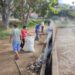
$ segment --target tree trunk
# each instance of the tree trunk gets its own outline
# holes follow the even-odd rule
[[[9,26],[9,12],[7,8],[5,7],[3,7],[2,10],[2,21],[5,28],[8,28]]]
[[[3,26],[6,28],[10,27],[9,26],[9,22],[10,10],[9,12],[10,5],[9,7],[10,3],[10,0],[6,0],[3,2],[2,11],[2,18]]]
[[[20,14],[20,18],[22,22],[22,25],[24,25],[24,20],[25,22],[24,15],[24,5],[25,1],[23,0],[21,0],[20,8],[21,10]]]
[[[29,9],[25,19],[25,23],[27,26],[28,21],[31,11],[30,10],[30,6]]]
[[[28,22],[29,17],[30,13],[28,12],[26,16],[25,24],[29,23]]]

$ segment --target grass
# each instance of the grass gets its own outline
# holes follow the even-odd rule
[[[0,28],[0,38],[1,40],[8,39],[10,33],[10,29],[7,30],[3,28]]]

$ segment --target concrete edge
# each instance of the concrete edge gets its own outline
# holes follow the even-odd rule
[[[52,75],[59,75],[59,70],[58,63],[57,52],[55,48],[56,48],[56,46],[55,42],[57,33],[58,27],[54,27],[53,34],[53,45],[52,58]]]

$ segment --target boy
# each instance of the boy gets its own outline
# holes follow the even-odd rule
[[[26,26],[23,26],[23,29],[21,31],[21,38],[22,36],[21,45],[21,49],[22,51],[25,44],[25,39],[27,35],[27,31]]]
[[[35,28],[35,31],[36,35],[35,40],[38,41],[39,40],[39,36],[41,24],[37,24]]]
[[[10,42],[12,39],[12,44],[13,50],[15,53],[15,58],[16,60],[19,59],[19,53],[18,53],[20,50],[20,46],[21,38],[21,34],[19,29],[16,24],[15,26],[14,24],[14,27],[11,34],[10,38]]]

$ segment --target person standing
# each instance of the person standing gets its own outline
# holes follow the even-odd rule
[[[21,41],[21,50],[24,51],[23,48],[25,44],[25,39],[27,35],[27,31],[26,26],[23,26],[23,29],[21,31],[22,40]]]
[[[35,28],[35,32],[36,34],[35,40],[38,41],[39,39],[40,29],[41,31],[40,26],[41,28],[41,24],[37,24]]]
[[[48,21],[48,26],[46,30],[47,37],[47,41],[48,39],[53,33],[53,22],[52,21]]]
[[[14,25],[14,29],[13,27],[10,37],[10,41],[12,42],[13,51],[15,52],[15,59],[19,59],[19,54],[20,48],[21,38],[21,34],[20,29],[16,26],[18,25]]]
[[[51,31],[52,30],[51,21],[48,21],[48,25],[46,31],[47,36]]]

